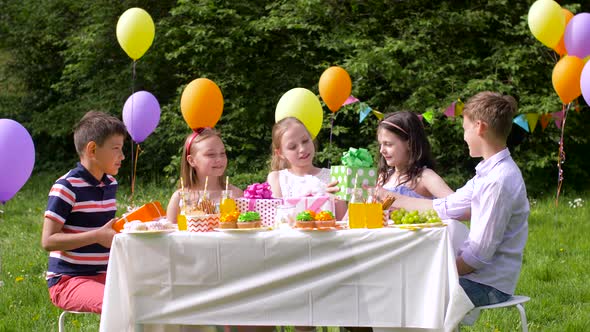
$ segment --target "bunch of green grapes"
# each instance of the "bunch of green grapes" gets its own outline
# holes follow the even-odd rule
[[[439,223],[442,221],[436,212],[437,211],[432,210],[428,210],[428,211],[421,212],[420,214],[422,221],[420,222],[425,223]]]
[[[431,223],[435,223],[442,222],[438,215],[434,210],[430,210],[422,212],[418,212],[417,210],[408,211],[402,208],[390,212],[390,219],[396,224],[410,224]]]

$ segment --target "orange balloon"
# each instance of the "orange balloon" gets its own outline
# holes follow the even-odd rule
[[[349,74],[343,69],[340,67],[334,66],[325,70],[321,76],[319,82],[319,89],[320,95],[330,110],[335,113],[339,110],[351,93],[352,83]]]
[[[190,128],[194,130],[201,127],[214,127],[221,115],[223,110],[223,97],[220,89],[214,82],[206,78],[200,78],[194,80],[187,85],[184,90],[181,97],[181,109],[183,117]]]
[[[578,57],[565,55],[555,66],[552,75],[552,80],[554,88],[564,105],[569,103],[581,95],[581,84],[580,86],[581,75],[584,65],[584,61]]]
[[[557,45],[553,48],[559,55],[563,55],[567,53],[564,42],[564,39],[565,31]],[[568,10],[564,8],[562,8],[565,19],[565,23],[566,27],[568,23],[573,17],[575,15]]]

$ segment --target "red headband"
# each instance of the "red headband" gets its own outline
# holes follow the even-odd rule
[[[404,130],[404,129],[397,125],[393,123],[386,120],[384,120],[381,122],[389,125],[399,130],[408,136],[410,135]]]
[[[190,148],[195,138],[199,135],[206,129],[212,129],[209,127],[200,127],[193,130],[193,133],[185,146],[186,155],[184,156],[187,157],[190,153]]]

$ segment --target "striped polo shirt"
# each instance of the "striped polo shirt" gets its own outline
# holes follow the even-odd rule
[[[78,163],[76,167],[56,181],[49,192],[48,204],[44,216],[53,221],[63,224],[63,233],[79,233],[94,230],[99,228],[115,217],[116,209],[116,193],[118,185],[114,177],[105,174],[99,182],[85,167]],[[48,269],[46,276],[49,288],[58,282],[60,275],[77,276],[88,276],[106,272],[110,249],[96,243],[82,247],[65,251],[50,251]]]

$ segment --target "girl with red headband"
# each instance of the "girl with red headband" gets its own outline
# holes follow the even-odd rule
[[[227,166],[227,158],[224,144],[222,140],[219,132],[212,128],[199,128],[186,137],[181,160],[181,178],[185,190],[196,193],[200,190],[204,190],[206,178],[208,177],[207,191],[210,196],[210,200],[217,203],[221,197],[221,192],[226,187],[224,174]],[[167,208],[167,219],[172,222],[176,222],[179,212],[180,190],[176,190],[172,196]],[[227,186],[232,192],[233,197],[238,198],[243,196],[242,190],[230,184]]]

